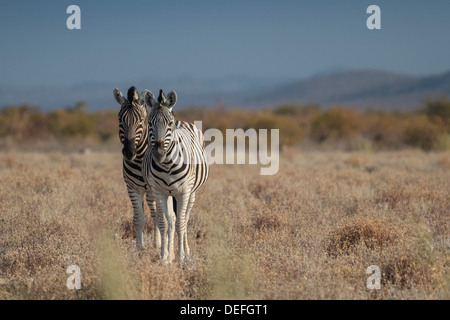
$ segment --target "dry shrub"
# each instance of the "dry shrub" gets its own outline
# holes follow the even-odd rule
[[[131,238],[135,239],[136,238],[136,234],[134,229],[132,221],[129,219],[127,219],[122,221],[121,225],[122,239],[126,239]]]
[[[390,209],[395,209],[406,203],[411,199],[411,195],[407,192],[403,186],[395,184],[396,185],[390,185],[385,188],[381,190],[377,190],[377,196],[376,201],[379,203],[387,203]]]
[[[254,297],[256,284],[254,270],[255,272],[255,262],[253,256],[239,248],[231,248],[234,250],[226,249],[222,243],[215,245],[211,245],[208,249],[208,255],[210,260],[207,275],[207,280],[205,289],[206,297],[210,299],[247,299]]]
[[[382,217],[364,217],[360,216],[343,222],[341,226],[332,232],[327,241],[326,249],[330,257],[334,259],[334,270],[348,279],[357,278],[361,273],[357,271],[368,267],[368,263],[378,265],[381,271],[381,284],[387,289],[397,288],[404,289],[421,288],[427,290],[432,286],[436,260],[429,257],[424,259],[424,255],[428,255],[427,248],[420,244],[417,238],[413,237],[410,229],[395,220]],[[429,262],[424,262],[428,258]]]
[[[262,200],[268,205],[270,205],[272,200],[273,196],[274,189],[269,187],[268,185],[262,182],[261,183],[257,183],[251,184],[251,188],[250,191],[257,199]]]
[[[381,285],[388,285],[392,284],[401,288],[410,288],[414,286],[426,286],[430,279],[429,270],[421,268],[417,263],[417,258],[414,254],[413,250],[409,250],[402,246],[397,245],[387,249],[382,256],[383,258],[380,262],[380,268],[382,272]]]
[[[443,136],[444,132],[441,126],[431,122],[428,118],[424,117],[419,117],[414,119],[408,124],[404,130],[403,135],[403,139],[406,144],[411,146],[418,147],[426,151],[435,150],[438,145],[438,143]]]
[[[368,137],[373,142],[373,146],[379,150],[392,149],[399,149],[403,146],[402,137],[403,131],[408,119],[405,119],[399,115],[378,111],[379,112],[371,111],[364,114],[365,125],[363,131],[364,136]]]
[[[109,237],[105,233],[97,243],[99,262],[97,272],[100,277],[100,298],[107,299],[116,299],[153,300],[162,299],[166,300],[193,299],[205,293],[204,285],[206,276],[203,266],[194,262],[186,267],[181,267],[176,263],[169,265],[160,262],[158,253],[151,245],[143,250],[136,249],[134,242],[117,238]]]
[[[49,133],[47,126],[47,122],[46,115],[36,107],[25,105],[14,107],[6,107],[1,109],[0,114],[0,136],[9,136],[20,141],[27,140],[35,141],[38,139],[46,138]]]
[[[251,194],[257,199],[261,201],[266,205],[270,207],[275,207],[288,205],[289,199],[284,196],[289,190],[289,187],[283,180],[280,176],[276,175],[274,176],[266,176],[262,179],[256,178],[251,180],[248,187]]]
[[[288,145],[288,146],[293,145],[299,144],[303,139],[305,134],[304,130],[301,126],[300,121],[296,118],[285,116],[280,116],[270,112],[261,111],[256,113],[249,123],[246,125],[250,127],[256,129],[254,130],[266,129],[270,132],[271,129],[279,129],[279,142],[281,146]]]
[[[289,145],[298,145],[306,141],[308,145],[312,142],[323,142],[329,139],[330,147],[347,149],[350,141],[352,149],[403,149],[405,144],[427,150],[448,150],[450,145],[450,124],[449,115],[450,104],[447,98],[433,99],[428,99],[421,110],[404,112],[392,111],[373,111],[361,112],[345,107],[336,107],[323,111],[316,105],[303,105],[287,104],[264,110],[227,109],[219,103],[216,107],[200,106],[193,106],[177,111],[176,119],[192,122],[197,120],[203,122],[203,130],[215,128],[224,133],[226,129],[280,129],[280,146]],[[13,145],[17,142],[27,142],[33,144],[38,141],[52,141],[66,144],[68,142],[84,142],[119,143],[117,136],[117,110],[86,112],[86,102],[78,102],[75,106],[44,113],[39,108],[26,105],[6,107],[0,110],[0,144]],[[328,147],[324,145],[311,144],[318,148]],[[339,145],[333,145],[339,141]]]
[[[252,227],[253,227],[255,231],[259,232],[270,231],[276,231],[280,229],[282,225],[282,220],[280,216],[272,213],[270,210],[266,211],[267,212],[257,214],[252,217]]]
[[[359,153],[353,153],[349,156],[345,162],[347,164],[353,167],[360,167],[364,166],[367,162],[367,155],[363,153],[357,152]]]
[[[426,99],[424,103],[425,105],[424,112],[433,122],[441,124],[449,133],[450,131],[450,100],[444,96],[433,100],[429,98]]]
[[[136,237],[136,233],[134,228],[132,219],[132,215],[130,213],[130,216],[124,217],[126,218],[122,221],[120,226],[121,236],[122,239],[126,239],[130,238],[135,239]],[[151,218],[146,218],[144,229],[144,234],[149,234],[147,235],[152,236],[153,228],[153,223]]]
[[[350,138],[356,135],[361,128],[361,123],[360,116],[356,111],[342,107],[335,107],[324,112],[316,117],[311,124],[311,135],[313,139],[319,142],[322,142],[329,139],[343,139]]]
[[[181,268],[177,265],[169,266],[153,261],[147,261],[147,265],[142,265],[146,259],[141,258],[139,262],[139,271],[136,276],[140,285],[138,299],[152,300],[161,299],[167,300],[194,299],[205,294],[204,284],[206,275],[203,266],[197,266],[193,267]]]
[[[446,170],[450,170],[450,152],[445,152],[441,154],[439,159],[438,161],[438,165],[444,169]]]
[[[332,232],[332,233],[328,241],[327,251],[330,256],[334,256],[344,254],[349,254],[353,252],[356,247],[363,243],[368,248],[373,250],[378,249],[382,250],[384,247],[388,246],[398,239],[401,235],[399,229],[394,226],[391,221],[377,217],[369,217],[359,216],[349,220]]]
[[[273,176],[260,176],[258,166],[212,165],[210,180],[199,193],[188,226],[188,236],[193,262],[187,266],[163,265],[151,243],[152,232],[146,228],[144,251],[138,251],[132,238],[132,208],[122,176],[121,153],[93,152],[87,155],[56,153],[0,153],[0,299],[305,299],[389,299],[448,298],[449,287],[448,231],[449,185],[448,154],[426,153],[416,150],[388,153],[356,153],[316,152],[290,152],[289,161],[281,154],[279,174]],[[367,290],[365,269],[371,265],[378,265],[382,273],[382,290]],[[78,265],[82,273],[81,290],[68,290],[66,268],[73,264]],[[363,168],[373,164],[378,168],[369,174],[364,170],[350,167]],[[148,227],[152,223],[146,208]]]

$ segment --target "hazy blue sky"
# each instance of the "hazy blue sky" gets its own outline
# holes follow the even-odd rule
[[[244,76],[301,78],[332,68],[372,68],[412,74],[438,73],[450,70],[450,0],[421,1],[391,0],[359,0],[233,1],[196,1],[192,0],[178,1],[124,1],[60,0],[46,1],[0,0],[0,84],[18,85],[61,84],[68,85],[91,81],[125,81],[147,77],[173,77],[188,76],[204,78],[234,75]],[[69,30],[65,27],[68,15],[65,8],[76,3],[81,9],[81,30]],[[366,9],[372,3],[381,7],[381,30],[368,30]]]

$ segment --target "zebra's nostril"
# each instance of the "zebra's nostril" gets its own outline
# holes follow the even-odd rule
[[[156,148],[158,149],[162,149],[163,145],[164,145],[164,141],[162,140],[158,140],[160,141],[156,141],[155,144]]]
[[[131,159],[132,158],[134,154],[131,150],[127,149],[123,149],[122,152],[122,153],[127,159]]]

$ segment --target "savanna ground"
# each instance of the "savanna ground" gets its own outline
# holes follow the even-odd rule
[[[279,173],[273,176],[260,176],[258,165],[212,165],[209,182],[198,192],[188,229],[188,238],[194,262],[186,267],[160,264],[156,250],[152,246],[152,229],[147,206],[146,250],[139,252],[135,247],[132,224],[132,209],[122,177],[120,149],[112,151],[93,150],[85,153],[53,151],[48,152],[7,150],[0,154],[0,299],[450,299],[450,234],[450,151],[427,153],[414,148],[397,151],[318,152],[285,147],[281,153]],[[81,290],[69,290],[66,285],[69,265],[79,265],[81,272]],[[379,266],[381,273],[381,290],[368,290],[366,269],[372,265]]]

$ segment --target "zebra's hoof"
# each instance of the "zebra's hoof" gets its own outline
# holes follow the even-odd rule
[[[179,261],[179,265],[182,267],[188,267],[194,265],[195,262],[193,258],[189,256],[185,256],[184,259],[180,259]]]
[[[145,250],[145,246],[141,244],[136,244],[136,250],[139,252],[143,252]]]

